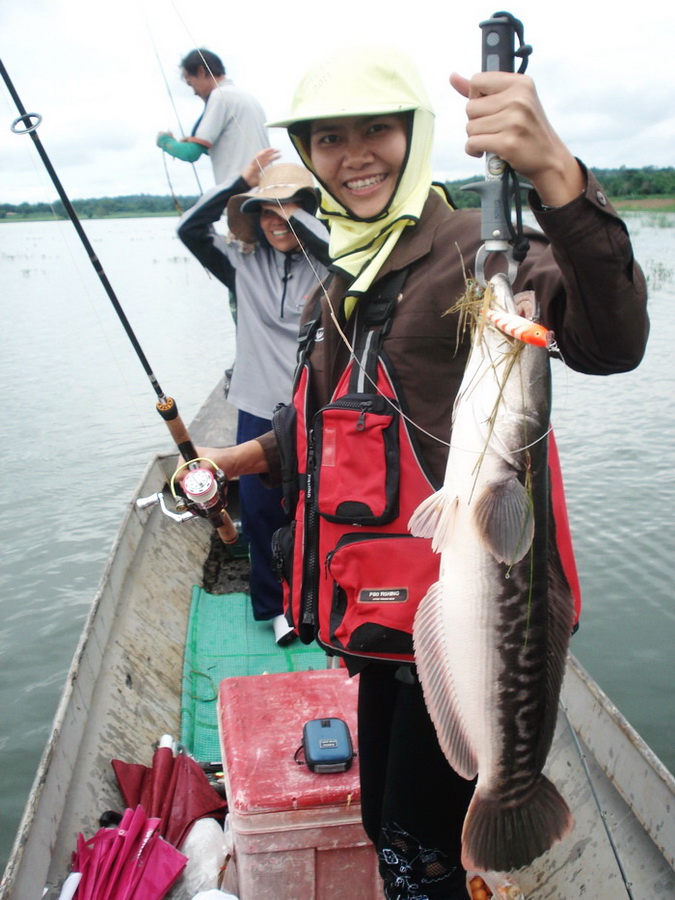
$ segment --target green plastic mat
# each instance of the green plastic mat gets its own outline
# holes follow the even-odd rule
[[[213,596],[197,586],[193,587],[184,658],[181,706],[181,743],[200,762],[216,762],[221,760],[217,721],[217,700],[220,681],[228,677],[326,668],[326,656],[315,644],[305,645],[297,640],[282,649],[276,644],[271,622],[256,622],[252,614],[250,598],[245,592]]]

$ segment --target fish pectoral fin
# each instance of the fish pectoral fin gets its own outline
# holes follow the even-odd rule
[[[531,545],[534,534],[534,518],[530,495],[515,476],[506,480],[488,485],[476,503],[474,514],[475,525],[481,538],[498,561],[511,565],[523,558]]]
[[[424,500],[419,505],[411,517],[408,526],[410,532],[417,537],[431,538],[433,550],[439,552],[443,549],[452,533],[458,501],[456,496],[452,497],[442,488]]]

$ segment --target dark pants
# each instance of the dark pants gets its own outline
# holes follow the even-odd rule
[[[288,521],[281,504],[282,493],[280,488],[267,488],[257,475],[247,475],[239,477],[239,494],[242,531],[248,542],[251,562],[250,591],[254,618],[261,621],[271,619],[283,612],[282,588],[273,570],[271,544],[273,533]],[[272,429],[271,421],[238,411],[237,444],[255,438]]]
[[[405,683],[396,676],[397,666],[371,663],[360,674],[358,722],[363,824],[366,832],[377,848],[387,900],[414,900],[419,897],[434,900],[466,900],[465,873],[461,865],[461,832],[466,811],[475,785],[457,775],[447,762],[438,744],[433,724],[428,716],[419,682]]]

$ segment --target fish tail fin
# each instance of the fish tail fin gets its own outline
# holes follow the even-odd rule
[[[462,863],[466,869],[507,871],[528,865],[566,835],[571,829],[573,822],[571,813],[565,801],[552,783],[543,775],[539,775],[538,779],[525,797],[517,804],[505,802],[503,798],[482,797],[480,787],[476,790],[465,819],[462,838]]]

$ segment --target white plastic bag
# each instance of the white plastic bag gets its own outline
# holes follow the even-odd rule
[[[218,890],[209,890],[196,894],[192,900],[238,900],[235,895]]]
[[[72,873],[66,878],[59,896],[59,900],[72,900],[82,877],[82,873]]]
[[[220,873],[225,860],[225,841],[223,829],[215,819],[206,818],[195,821],[179,850],[189,859],[176,888],[180,888],[179,897],[184,898],[192,898],[199,892],[215,890],[217,897],[220,893],[218,889]]]

